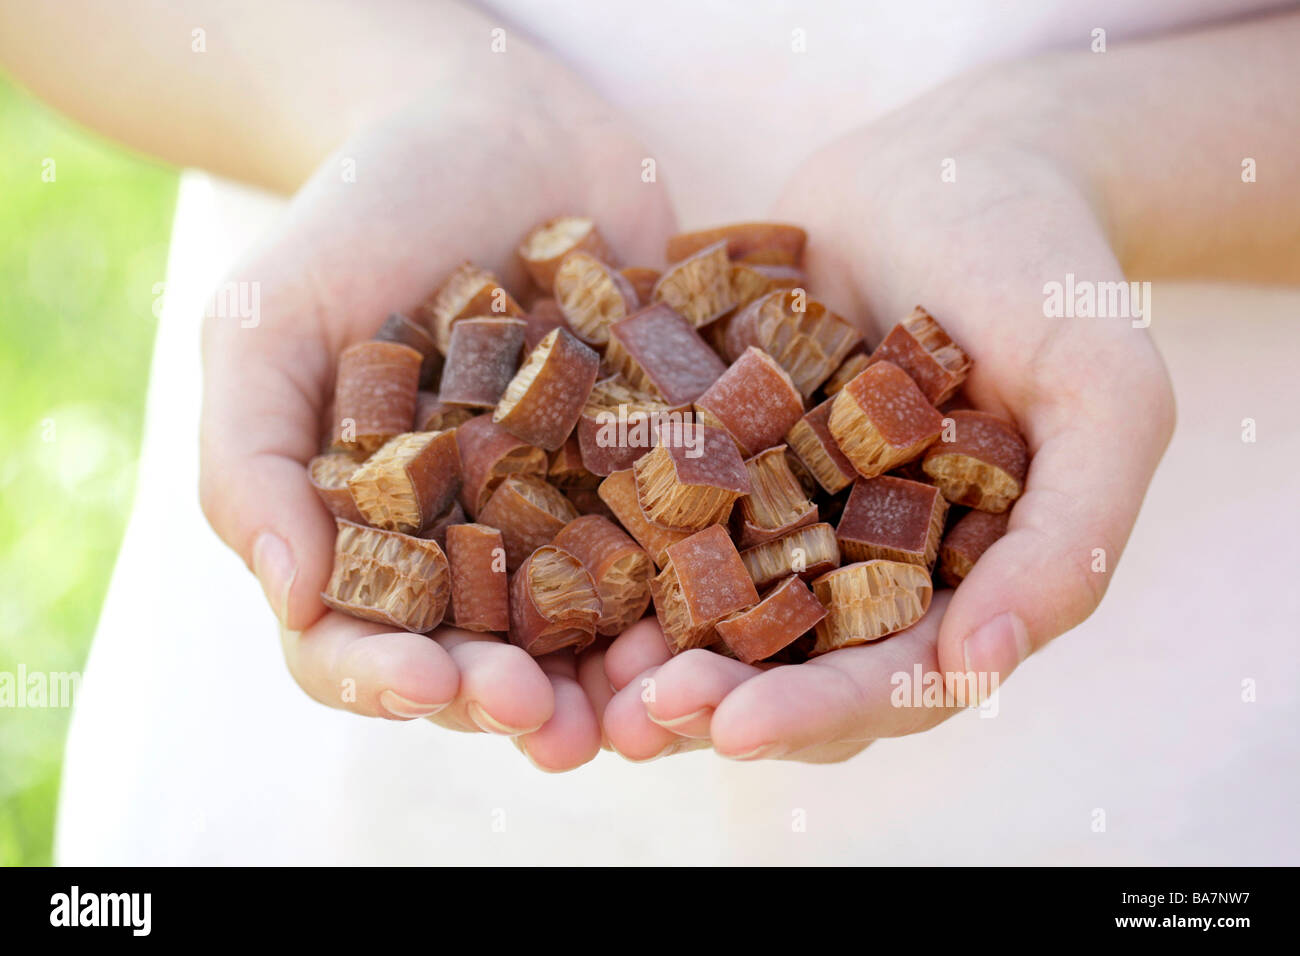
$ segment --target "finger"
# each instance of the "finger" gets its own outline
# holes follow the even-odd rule
[[[677,753],[700,744],[707,746],[707,741],[693,741],[682,737],[653,723],[647,715],[643,693],[652,687],[656,669],[651,668],[632,680],[610,700],[603,717],[606,736],[614,750],[630,762],[646,762]]]
[[[554,714],[539,730],[515,738],[516,746],[540,769],[547,772],[561,772],[574,769],[592,760],[600,750],[601,736],[597,714],[577,678],[577,663],[571,649],[543,656],[537,662],[551,681],[554,697]]]
[[[607,706],[615,691],[606,674],[605,667],[605,656],[608,645],[602,642],[598,642],[579,656],[577,667],[578,681],[591,704],[601,728],[601,748],[607,750],[611,749],[604,733],[603,722],[603,715]]]
[[[704,649],[692,649],[675,656],[653,674],[653,693],[645,703],[647,715],[653,723],[680,736],[701,739],[708,739],[711,719],[715,709],[729,693],[746,680],[763,673],[761,669]]]
[[[327,705],[367,716],[406,719],[432,716],[454,701],[459,685],[458,668],[444,649],[426,636],[386,630],[383,626],[351,618],[331,611],[304,632],[281,630],[281,640],[289,670],[300,686],[314,699]]]
[[[257,577],[282,626],[301,632],[325,612],[319,595],[328,583],[336,525],[309,484],[304,464],[316,451],[328,360],[310,336],[288,336],[266,313],[256,327],[243,328],[237,319],[209,319],[204,330],[204,395],[200,437],[200,496],[205,515],[222,540],[237,552]]]
[[[459,691],[454,701],[434,719],[436,723],[454,729],[512,736],[533,732],[542,727],[555,714],[555,698],[552,683],[537,661],[519,647],[494,636],[447,627],[435,633],[436,642],[446,650],[460,673]]]
[[[958,589],[940,629],[939,659],[945,673],[985,675],[989,681],[1003,680],[1034,650],[1083,621],[1100,603],[1131,531],[1148,484],[1172,431],[1172,401],[1147,380],[1126,388],[1123,382],[1107,382],[1104,392],[1070,396],[1062,402],[1038,406],[1025,425],[1033,456],[1023,496],[1013,505],[1007,533],[984,554]]]
[[[610,682],[616,690],[620,690],[644,671],[667,661],[671,656],[661,628],[656,618],[644,618],[630,627],[612,643],[605,655],[605,669]]]
[[[939,624],[952,592],[939,592],[926,616],[914,627],[874,643],[841,649],[802,664],[773,668],[739,684],[716,708],[710,729],[715,750],[721,755],[740,760],[769,759],[797,755],[801,751],[833,744],[855,743],[863,745],[876,738],[914,733],[932,727],[956,711],[940,699],[918,703],[914,695],[895,696],[895,689],[901,680],[914,681],[917,675],[930,675],[939,689],[937,642]]]

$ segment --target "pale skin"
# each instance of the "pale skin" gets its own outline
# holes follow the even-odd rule
[[[812,156],[768,215],[809,229],[807,268],[813,293],[863,321],[869,342],[919,301],[939,317],[977,362],[966,389],[974,405],[1014,419],[1035,454],[1025,493],[1012,512],[1011,528],[957,592],[941,592],[920,624],[879,644],[841,650],[799,666],[762,670],[700,650],[670,660],[656,622],[643,620],[606,648],[534,660],[507,642],[446,628],[429,640],[326,612],[318,599],[332,561],[333,523],[308,486],[302,465],[315,451],[339,350],[375,331],[387,312],[408,308],[466,257],[517,282],[511,250],[527,224],[577,210],[594,216],[626,262],[655,265],[677,224],[664,189],[629,189],[628,174],[653,147],[555,59],[516,38],[508,63],[486,58],[487,21],[467,7],[390,2],[303,16],[281,3],[272,17],[261,6],[114,4],[112,16],[89,4],[58,22],[32,4],[0,4],[0,58],[20,80],[72,115],[153,154],[297,193],[280,226],[232,275],[261,283],[262,323],[254,330],[216,319],[206,325],[201,499],[211,524],[257,575],[279,619],[288,668],[313,699],[370,717],[426,718],[452,729],[509,735],[542,770],[569,770],[593,758],[603,740],[634,761],[707,745],[729,757],[843,761],[876,739],[927,730],[955,711],[890,707],[890,675],[897,671],[996,671],[1004,680],[1024,658],[1088,617],[1106,590],[1175,422],[1167,374],[1146,332],[1122,320],[1052,320],[1042,316],[1043,284],[1071,272],[1096,281],[1190,275],[1300,280],[1300,116],[1290,66],[1300,40],[1300,17],[1284,15],[1111,50],[1104,59],[1064,54],[995,68],[947,85]],[[196,69],[188,50],[122,63],[126,39],[194,23],[197,10],[214,35],[238,27],[248,83]],[[101,39],[88,56],[73,58],[65,39],[75,31]],[[111,75],[118,81],[111,110],[91,92]],[[1259,181],[1243,185],[1240,162],[1254,157]],[[944,159],[955,158],[956,182],[939,178]],[[363,175],[347,183],[339,173],[346,159]],[[1105,572],[1093,571],[1094,549],[1105,551]]]

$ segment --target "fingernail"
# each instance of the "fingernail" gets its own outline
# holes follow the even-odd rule
[[[628,762],[639,764],[649,763],[676,754],[686,747],[691,741],[680,740],[671,743],[657,753],[652,756],[644,758],[633,758],[620,753]]]
[[[660,719],[647,712],[648,718],[654,723],[666,729],[673,730],[691,723],[712,714],[713,708],[707,706],[684,716],[667,719]]]
[[[1006,678],[1030,654],[1030,643],[1026,627],[1019,617],[1012,612],[1006,612],[993,618],[981,626],[966,638],[963,646],[965,666],[968,673],[986,674],[1000,682]]]
[[[737,761],[752,761],[764,759],[772,759],[784,756],[787,751],[782,745],[773,743],[762,745],[750,751],[740,754],[728,754],[719,752],[720,756]]]
[[[467,712],[473,722],[481,731],[494,734],[512,736],[533,732],[541,727],[529,727],[519,728],[511,727],[497,720],[489,714],[476,702],[470,702],[467,706]]]
[[[265,595],[283,626],[287,627],[289,593],[298,571],[291,551],[282,538],[272,532],[263,532],[256,539],[252,554],[253,570],[261,585]]]
[[[380,702],[384,709],[394,716],[406,720],[424,718],[437,713],[446,707],[448,703],[436,704],[423,704],[412,701],[390,690],[385,690],[380,695]]]

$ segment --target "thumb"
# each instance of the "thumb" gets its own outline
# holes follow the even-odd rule
[[[329,361],[325,345],[308,334],[292,334],[269,319],[247,328],[236,319],[208,318],[204,331],[204,383],[200,443],[200,495],[203,511],[214,529],[256,575],[282,626],[298,632],[316,621],[326,610],[318,596],[328,582],[336,525],[308,482],[305,464],[315,453],[327,388]]]

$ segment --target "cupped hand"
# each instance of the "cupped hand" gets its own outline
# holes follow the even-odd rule
[[[958,590],[937,593],[928,614],[913,628],[876,643],[840,649],[800,665],[758,668],[700,649],[670,659],[656,624],[645,621],[621,637],[607,653],[607,669],[618,692],[606,710],[606,733],[614,748],[642,760],[707,743],[726,756],[748,759],[771,757],[820,762],[846,759],[875,739],[927,730],[956,712],[957,697],[933,707],[895,707],[890,702],[892,674],[938,673],[951,693],[971,685],[962,674],[1004,681],[1026,657],[1086,618],[1098,606],[1127,541],[1152,474],[1172,434],[1175,414],[1170,382],[1144,327],[1147,316],[1050,318],[1045,315],[1046,284],[1121,282],[1125,279],[1084,187],[1052,151],[1033,148],[1031,137],[991,131],[959,90],[934,96],[820,152],[797,174],[772,217],[800,224],[810,233],[806,264],[811,294],[842,314],[860,321],[871,346],[918,302],[931,312],[975,361],[964,391],[973,406],[1014,420],[1034,455],[1023,495],[1012,507],[1008,533],[987,551]]]
[[[318,450],[340,350],[373,334],[391,311],[409,311],[451,270],[466,259],[493,270],[513,289],[523,284],[512,250],[530,224],[579,210],[595,217],[612,248],[628,263],[657,263],[674,224],[661,186],[640,179],[643,149],[599,103],[560,76],[543,85],[511,84],[497,100],[468,102],[452,90],[436,91],[355,136],[323,164],[293,200],[277,230],[230,276],[258,314],[207,318],[204,330],[204,398],[201,431],[201,501],[212,527],[255,573],[280,623],[285,660],[297,682],[316,701],[367,716],[404,720],[425,717],[452,729],[509,735],[544,770],[570,769],[592,758],[602,742],[598,716],[609,694],[599,648],[579,660],[566,651],[538,660],[499,638],[444,627],[427,636],[399,632],[326,610],[319,597],[329,578],[336,525],[308,483],[305,464]],[[562,116],[549,103],[565,103]]]

